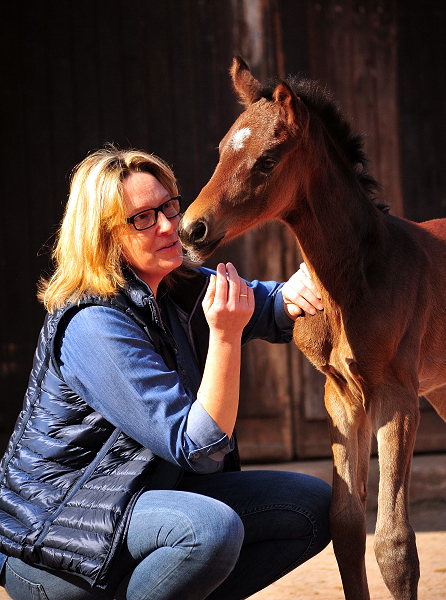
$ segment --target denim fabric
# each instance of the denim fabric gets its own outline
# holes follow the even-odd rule
[[[106,590],[92,590],[86,582],[74,575],[58,574],[29,566],[16,559],[8,559],[2,581],[13,600],[176,600],[241,600],[257,592],[322,550],[330,540],[328,514],[332,490],[324,481],[305,475],[276,471],[243,471],[184,477],[178,490],[155,490],[147,492],[139,499],[133,511],[125,547],[116,565],[113,576]]]
[[[73,391],[112,424],[163,459],[174,462],[186,470],[201,473],[218,472],[223,466],[224,455],[233,449],[233,444],[196,400],[196,394],[202,377],[186,335],[168,295],[160,301],[161,314],[174,329],[172,341],[177,351],[178,372],[169,370],[142,329],[129,317],[111,308],[99,306],[90,306],[82,309],[71,318],[60,338],[60,370],[65,381]],[[242,343],[258,337],[273,342],[290,341],[293,322],[285,315],[279,283],[273,282],[252,282],[256,303],[254,314],[244,331]]]

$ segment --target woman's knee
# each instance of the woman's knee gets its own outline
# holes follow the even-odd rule
[[[199,530],[200,539],[203,541],[203,550],[206,555],[206,560],[218,561],[223,569],[226,569],[228,573],[232,570],[238,559],[244,540],[244,527],[241,519],[236,512],[226,505],[218,501],[213,500],[208,506],[209,513],[203,515],[200,523]]]
[[[193,552],[205,555],[209,561],[226,557],[229,563],[236,562],[244,537],[244,529],[243,524],[237,513],[224,503],[209,497],[187,492],[162,490],[148,492],[142,496],[135,507],[130,523],[128,535],[128,548],[135,557],[135,551],[139,557],[161,547],[174,547],[178,549],[183,547],[185,552]]]
[[[299,498],[299,503],[301,507],[308,515],[312,522],[314,527],[314,544],[318,551],[322,550],[331,540],[329,514],[332,490],[331,486],[323,480],[312,476],[299,474],[299,476],[295,481],[295,486],[301,490]],[[305,491],[304,495],[305,499],[303,501],[302,490],[303,487]]]
[[[323,548],[330,540],[329,511],[331,500],[331,486],[323,480],[299,473],[263,471],[265,472],[252,472],[252,484],[258,491],[256,498],[256,507],[241,513],[245,527],[245,540],[249,542],[258,541],[262,539],[294,539],[307,540],[312,545],[317,542],[318,547]]]

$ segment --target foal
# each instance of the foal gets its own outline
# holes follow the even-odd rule
[[[382,576],[395,600],[416,600],[419,566],[414,533],[408,519],[408,491],[413,449],[419,418],[419,395],[424,395],[446,421],[446,219],[417,224],[391,215],[373,199],[378,185],[366,171],[361,138],[354,134],[327,94],[311,82],[282,81],[272,88],[263,88],[240,58],[235,58],[231,71],[234,87],[246,109],[231,128],[220,144],[220,159],[213,176],[183,216],[179,234],[184,247],[199,259],[209,256],[216,247],[261,222],[274,218],[283,221],[294,231],[309,272],[320,290],[325,311],[296,318],[294,340],[314,365],[326,375],[325,397],[334,459],[331,523],[333,542],[347,600],[365,600],[369,598],[364,559],[366,534],[365,513],[371,436],[374,431],[378,441],[380,476],[375,552]]]

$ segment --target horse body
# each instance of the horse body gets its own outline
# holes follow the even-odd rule
[[[235,59],[232,70],[234,87],[247,108],[220,143],[220,159],[213,176],[184,215],[179,230],[183,245],[194,255],[204,259],[219,245],[260,222],[275,218],[283,221],[294,231],[310,274],[320,289],[324,311],[296,318],[293,340],[317,368],[326,374],[325,405],[327,409],[334,461],[331,518],[333,542],[347,600],[367,600],[369,596],[365,568],[365,512],[371,433],[377,434],[380,474],[375,553],[385,582],[396,600],[416,600],[419,568],[414,534],[408,520],[408,491],[412,454],[419,418],[418,396],[424,394],[446,421],[446,342],[446,219],[416,224],[389,214],[373,201],[374,180],[365,172],[359,137],[355,137],[330,100],[310,84],[294,90],[283,81],[271,90],[262,89],[241,59]]]

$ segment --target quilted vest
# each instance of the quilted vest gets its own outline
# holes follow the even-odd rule
[[[144,329],[169,367],[175,369],[175,356],[172,347],[159,322],[156,304],[139,283],[134,279],[125,292],[106,302],[94,297],[85,298],[79,306],[70,306],[47,315],[39,339],[24,403],[6,452],[0,464],[0,552],[34,564],[76,573],[99,587],[105,587],[110,570],[124,538],[132,509],[140,494],[149,489],[172,489],[182,474],[181,468],[160,459],[109,423],[71,390],[63,380],[55,358],[55,345],[59,323],[72,311],[93,304],[110,306],[128,315]]]

